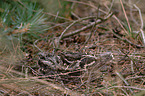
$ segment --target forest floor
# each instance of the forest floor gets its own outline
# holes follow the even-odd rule
[[[58,26],[52,28],[46,32],[40,35],[41,39],[35,41],[24,46],[27,52],[22,52],[21,47],[19,44],[17,46],[13,46],[13,51],[1,52],[0,55],[1,60],[0,61],[0,95],[9,96],[46,96],[108,96],[145,96],[145,52],[144,39],[145,39],[141,33],[143,29],[139,26],[135,25],[133,19],[130,24],[130,26],[123,12],[121,13],[118,8],[119,13],[115,14],[107,14],[103,13],[100,17],[86,17],[79,20],[74,20],[71,18],[69,22],[62,23],[58,23],[57,22]],[[84,55],[91,56],[98,59],[95,59],[95,65],[82,69],[78,69],[69,71],[51,69],[47,70],[47,66],[39,64],[39,60],[41,59],[40,54],[49,55],[47,54],[59,56],[59,52],[68,53],[66,52],[77,53],[81,53]],[[135,33],[134,30],[141,30],[140,33]],[[120,21],[122,20],[127,21],[127,24]],[[135,11],[134,15],[138,15],[138,12]],[[107,57],[102,57],[105,53]],[[139,16],[134,17],[139,19]],[[117,19],[121,18],[119,22]],[[127,10],[127,16],[129,13]],[[87,62],[84,63],[87,64]]]

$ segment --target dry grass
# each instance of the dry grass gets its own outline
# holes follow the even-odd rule
[[[85,6],[89,7],[89,13],[87,17],[91,14],[99,14],[98,16],[101,18],[107,17],[112,11],[117,12],[111,18],[107,18],[107,20],[98,24],[97,27],[95,24],[88,28],[79,32],[74,35],[64,36],[87,26],[89,20],[81,19],[84,17],[79,17],[78,12],[74,15],[80,18],[78,21],[72,20],[70,25],[63,25],[66,27],[59,26],[59,28],[55,28],[53,31],[55,30],[54,34],[56,39],[50,39],[46,41],[41,40],[37,40],[37,43],[33,47],[37,47],[41,48],[40,50],[29,47],[33,53],[28,55],[33,57],[29,58],[23,57],[17,54],[16,50],[19,49],[17,45],[13,47],[15,52],[12,52],[13,54],[2,55],[4,53],[2,52],[1,56],[0,71],[0,95],[28,95],[32,96],[43,95],[54,95],[58,96],[62,95],[79,96],[83,95],[90,96],[141,96],[145,95],[145,59],[144,40],[143,23],[144,17],[141,16],[144,12],[141,13],[141,9],[135,5],[123,4],[124,0],[120,0],[119,2],[112,0],[112,2],[101,0],[102,2],[99,8],[94,0],[87,2],[80,1],[64,0],[65,1],[73,2],[81,5],[80,9]],[[36,54],[40,51],[46,51],[51,53],[54,51],[51,49],[57,49],[65,51],[72,51],[70,52],[82,51],[80,52],[96,55],[101,54],[107,52],[111,52],[113,58],[106,60],[102,58],[99,60],[95,66],[88,68],[88,70],[82,72],[80,76],[72,77],[68,79],[67,75],[55,74],[53,78],[49,76],[39,75],[39,68],[37,64],[38,59]],[[72,38],[76,38],[76,42],[72,41],[71,42]],[[100,20],[98,17],[93,20],[95,21]],[[132,2],[130,3],[136,4],[131,0],[127,0]],[[43,39],[46,35],[45,36],[41,35]],[[110,30],[104,30],[108,28]],[[47,35],[53,35],[48,33]],[[94,48],[90,49],[88,48],[94,47]],[[21,62],[17,62],[20,60],[21,58]],[[75,80],[78,81],[76,84]],[[65,79],[69,81],[67,81],[66,83]],[[59,29],[59,32],[56,30]]]

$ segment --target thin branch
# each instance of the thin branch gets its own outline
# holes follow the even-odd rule
[[[66,27],[66,29],[61,34],[60,37],[58,38],[58,41],[57,41],[57,47],[59,47],[60,40],[62,40],[63,38],[65,38],[64,34],[67,32],[73,25],[77,23],[87,19],[96,18],[95,16],[86,17],[75,21],[72,23],[68,27]],[[67,37],[67,36],[66,36]]]
[[[114,0],[112,0],[108,13],[108,15],[111,11],[114,3]]]
[[[139,24],[135,19],[133,15],[133,11],[132,0],[129,0],[130,10],[130,16],[133,22],[138,26]]]
[[[117,88],[129,88],[139,90],[145,90],[145,88],[140,88],[132,86],[111,86],[113,87],[109,87],[108,89]]]
[[[126,19],[127,21],[130,32],[131,32],[131,29],[129,21],[126,13],[123,5],[122,0],[120,0],[121,5]]]
[[[68,27],[66,27],[66,29],[61,34],[56,43],[57,44],[57,48],[59,48],[59,45],[60,45],[60,40],[64,39],[65,38],[69,37],[69,36],[72,36],[74,35],[77,34],[91,27],[100,24],[100,23],[107,21],[109,18],[112,17],[113,13],[110,13],[107,17],[105,17],[105,19],[102,19],[101,18],[97,20],[96,22],[93,22],[79,29],[69,33],[68,34],[65,34],[68,31],[68,29],[70,29],[70,27],[72,27],[75,24],[83,20],[86,20],[86,19],[96,18],[95,16],[91,16],[91,17],[86,17],[79,20],[74,21],[73,23],[68,26]],[[65,35],[64,34],[65,34]]]
[[[39,41],[37,40],[36,40],[33,45],[41,52],[43,53],[43,51],[35,44]]]
[[[61,39],[63,39],[70,36],[80,33],[80,32],[85,30],[95,25],[97,25],[104,22],[110,18],[113,14],[111,14],[113,13],[109,14],[106,18],[102,20],[99,19],[95,22],[90,23],[92,24],[88,24],[88,25],[83,27],[79,29],[64,35],[64,36],[61,37]]]
[[[36,80],[36,81],[46,85],[50,87],[61,91],[65,93],[63,94],[68,94],[72,96],[82,96],[82,94],[78,92],[74,91],[64,88],[63,87],[58,85],[59,84],[53,84],[55,83],[48,82],[44,80],[38,79],[38,77],[30,77],[30,79]]]
[[[121,40],[130,44],[139,48],[144,48],[145,46],[138,45],[133,43],[127,39],[124,38],[124,39],[113,31],[113,30],[109,28],[109,29],[113,34],[114,35]]]
[[[122,81],[123,79],[123,81],[127,86],[131,86],[130,85],[119,72],[116,71],[115,73],[119,76]],[[131,93],[133,93],[132,89],[129,88]]]
[[[93,31],[94,27],[94,25],[90,32],[89,36],[85,42],[84,43],[82,48],[80,49],[83,50],[86,44],[87,44],[91,37],[93,32],[97,32],[95,31],[98,29],[96,29]]]
[[[141,28],[139,29],[143,29],[143,24],[144,26],[143,21],[141,11],[134,3],[134,6],[139,12],[140,19],[141,23]]]
[[[143,29],[144,24],[143,21],[141,11],[134,3],[134,6],[139,12],[141,23],[140,32],[141,30],[141,34],[143,41],[145,47],[145,35]]]

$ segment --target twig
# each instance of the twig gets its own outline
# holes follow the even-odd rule
[[[139,48],[144,48],[145,46],[138,45],[133,43],[127,39],[124,38],[124,39],[120,36],[114,32],[115,31],[109,28],[110,30],[113,34],[114,35],[121,40],[130,44]]]
[[[36,40],[33,45],[41,52],[43,53],[43,51],[35,44],[39,41],[37,40]]]
[[[136,79],[141,78],[145,78],[145,76],[137,76],[133,77],[129,77],[124,80]]]
[[[88,42],[90,40],[91,37],[93,32],[96,32],[97,29],[94,30],[94,31],[92,31],[93,30],[93,27],[89,35],[89,37],[87,38],[87,40],[84,42],[83,47],[80,49],[83,50],[85,46]],[[94,26],[93,26],[94,27]]]
[[[143,41],[144,45],[145,48],[145,38],[144,31],[141,29],[140,29]]]
[[[130,64],[131,62],[131,70],[134,74],[134,70],[133,63],[134,65],[133,60],[131,60]]]
[[[114,3],[114,0],[112,0],[108,13],[109,14],[110,13]]]
[[[61,37],[61,39],[63,39],[70,36],[80,33],[80,32],[85,30],[93,26],[104,22],[110,18],[113,14],[111,14],[113,13],[109,14],[106,18],[101,20],[102,19],[99,19],[95,22],[90,23],[92,24],[88,24],[88,25],[83,27],[79,29],[64,35],[64,36]]]
[[[39,79],[37,78],[39,77],[30,77],[30,79],[36,80],[36,81],[41,83],[44,84],[45,84],[50,87],[61,91],[65,94],[68,94],[72,96],[82,96],[82,94],[78,92],[69,90],[68,88],[66,89],[61,86],[57,85],[58,84],[54,84],[50,82],[49,82]]]
[[[144,88],[140,88],[132,86],[111,86],[113,87],[109,87],[108,89],[117,88],[129,88],[139,90],[145,90]]]
[[[85,26],[79,29],[64,35],[61,39],[68,38],[66,37],[72,36],[81,32],[95,25],[96,23],[97,22],[92,22],[92,23]],[[101,23],[101,19],[100,21],[99,19],[97,24]]]
[[[139,14],[141,22],[141,28],[139,29],[143,29],[143,24],[144,26],[143,21],[141,11],[134,3],[134,7],[139,11]]]
[[[68,30],[69,28],[70,30],[70,26],[71,27],[75,24],[82,21],[87,19],[96,18],[95,16],[89,16],[91,17],[86,17],[75,21],[72,23],[67,27],[66,28],[61,34],[59,38],[58,39],[57,43],[57,47],[59,47],[60,40],[62,40],[62,39],[67,37],[68,36],[65,37],[64,35]],[[73,35],[74,35],[74,34],[73,33]]]
[[[49,30],[59,26],[61,27],[66,25],[67,24],[71,23],[69,22],[62,23],[56,24],[51,22],[47,24],[52,25],[51,27],[47,28],[47,30]]]
[[[133,12],[132,0],[129,0],[130,10],[130,16],[134,23],[138,26],[140,24],[134,19]]]
[[[21,72],[16,71],[12,69],[7,72],[11,72],[21,76],[25,76],[25,74]],[[0,70],[4,72],[8,69],[8,68],[1,65],[0,66]]]
[[[100,10],[98,11],[105,13],[103,14],[107,14],[109,13],[105,11],[99,8],[99,9],[95,6],[92,4],[82,2],[78,1],[68,0],[63,0],[66,1],[72,2],[76,3],[86,5],[91,7],[97,10]],[[128,33],[121,23],[124,23],[122,22],[114,15],[112,17],[116,20],[124,31],[124,33],[125,31],[127,35]],[[104,7],[108,8],[110,10],[107,6]]]
[[[140,29],[143,41],[145,47],[145,35],[143,29],[143,25],[144,25],[141,12],[139,8],[134,4],[134,6],[139,12],[141,22],[141,26]]]
[[[123,5],[122,0],[120,0],[121,5],[126,19],[127,21],[130,32],[131,32],[131,29],[129,21],[126,13]]]
[[[131,86],[130,85],[119,72],[116,71],[115,73],[119,76],[122,81],[123,79],[123,81],[127,86]],[[132,89],[129,88],[131,93],[133,93]]]

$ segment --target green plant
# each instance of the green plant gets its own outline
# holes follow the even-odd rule
[[[40,38],[39,34],[45,32],[47,30],[48,26],[45,22],[46,18],[44,18],[44,14],[43,14],[41,9],[39,8],[38,3],[34,2],[27,1],[23,2],[14,1],[10,2],[1,2],[1,8],[0,15],[1,25],[0,38],[1,42],[5,42],[2,40],[8,40],[9,43],[10,41],[15,39],[15,42],[18,42],[22,44],[32,43],[35,40]],[[10,44],[8,43],[7,43],[8,45]]]

